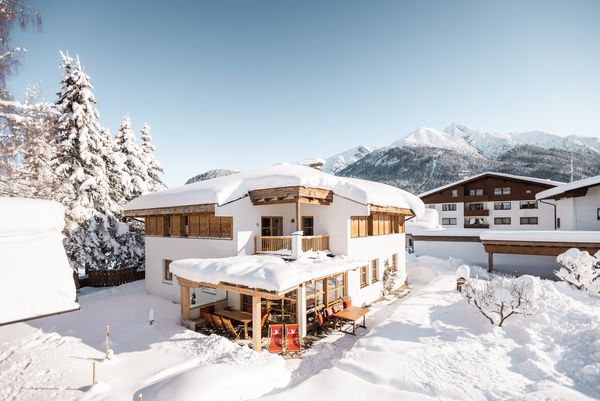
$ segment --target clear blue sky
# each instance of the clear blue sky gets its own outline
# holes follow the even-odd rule
[[[46,100],[54,100],[61,76],[58,50],[79,54],[93,81],[103,124],[115,132],[123,115],[129,114],[137,131],[146,120],[151,126],[168,184],[179,185],[192,175],[213,168],[245,169],[273,163],[333,154],[359,144],[384,146],[422,125],[441,129],[453,121],[483,130],[508,131],[543,130],[558,134],[600,135],[600,1],[425,1],[163,1],[130,1],[28,0],[43,14],[43,31],[14,32],[14,44],[28,48],[22,71],[8,82],[17,97],[23,93],[28,83],[43,81]]]

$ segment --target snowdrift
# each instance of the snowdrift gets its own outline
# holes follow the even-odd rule
[[[76,292],[71,269],[62,242],[62,231],[64,224],[64,209],[62,205],[52,201],[17,198],[0,198],[0,252],[2,256],[0,267],[3,279],[0,283],[0,325],[25,319],[77,309]]]

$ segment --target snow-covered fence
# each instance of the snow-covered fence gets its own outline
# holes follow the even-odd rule
[[[557,263],[562,267],[558,270],[554,272],[556,276],[583,291],[600,294],[600,250],[593,256],[586,251],[581,251],[575,248],[571,248],[557,257]]]
[[[125,268],[127,269],[103,270],[89,270],[87,280],[81,280],[82,286],[101,287],[116,286],[135,281],[145,279],[145,271],[139,271],[135,268]]]
[[[469,302],[473,302],[474,306],[493,324],[501,327],[506,319],[515,314],[529,315],[537,309],[537,303],[540,292],[540,279],[532,276],[525,275],[520,277],[514,277],[494,276],[489,280],[473,279],[467,280],[464,286],[464,293]]]

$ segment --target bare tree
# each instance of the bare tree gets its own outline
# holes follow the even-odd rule
[[[470,279],[464,285],[464,293],[469,302],[473,304],[491,324],[501,327],[506,319],[515,314],[530,315],[537,307],[536,303],[539,291],[539,282],[531,276],[511,277],[494,276],[491,280]]]

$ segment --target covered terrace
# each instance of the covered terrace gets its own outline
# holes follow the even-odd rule
[[[307,301],[307,285],[318,280],[342,275],[346,281],[344,273],[362,266],[367,262],[342,256],[330,257],[321,252],[310,252],[293,261],[286,261],[278,256],[264,255],[240,256],[225,258],[179,260],[171,263],[170,270],[176,276],[181,289],[181,313],[182,323],[190,319],[190,288],[211,288],[223,290],[229,293],[239,294],[241,308],[242,298],[251,299],[250,315],[246,319],[251,321],[251,327],[253,348],[257,351],[261,351],[261,337],[263,301],[281,304],[281,320],[285,319],[284,315],[288,312],[290,319],[298,323],[301,335],[306,335],[307,325],[306,307]],[[286,301],[295,300],[295,311],[285,310]],[[341,298],[346,294],[344,288],[333,295]],[[246,312],[241,309],[238,314]],[[291,301],[287,305],[294,305]]]

